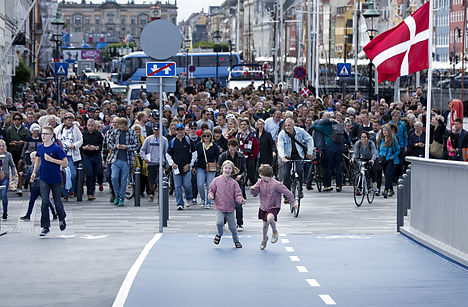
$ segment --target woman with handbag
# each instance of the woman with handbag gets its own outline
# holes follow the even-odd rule
[[[200,195],[201,201],[200,206],[210,210],[212,204],[212,200],[206,198],[208,191],[209,187],[211,183],[215,177],[217,170],[217,163],[220,153],[219,148],[217,144],[213,142],[213,136],[210,130],[205,130],[202,134],[202,141],[196,144],[197,156],[197,160],[195,164],[196,168],[196,175],[198,191]],[[207,192],[205,192],[205,183],[206,187]]]
[[[444,122],[444,118],[440,115],[435,115],[437,116],[432,117],[431,121],[430,134],[430,149],[429,147],[430,154],[430,158],[437,159],[442,158],[444,150],[444,138],[446,130],[446,126]]]
[[[395,165],[399,165],[399,158],[400,148],[397,140],[393,133],[392,129],[390,125],[386,124],[387,125],[382,126],[382,131],[377,140],[379,156],[379,164],[384,172],[385,176],[385,189],[383,193],[384,198],[387,198],[387,196],[393,196],[394,192],[392,183],[393,179]],[[382,181],[381,175],[380,178],[377,178],[377,187],[379,192]]]

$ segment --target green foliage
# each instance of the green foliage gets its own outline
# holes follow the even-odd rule
[[[193,48],[210,49],[214,49],[212,50],[216,51],[214,42],[200,41],[198,42],[196,42],[193,46]],[[225,43],[220,43],[219,47],[218,52],[229,52],[229,46]]]
[[[16,72],[12,79],[14,96],[21,92],[23,86],[28,82],[29,82],[32,74],[32,70],[22,59],[19,64],[16,68]]]
[[[121,47],[128,48],[133,48],[133,50],[136,50],[136,44],[135,42],[131,42],[127,44],[124,44],[121,42],[118,43],[110,44],[105,47],[104,55],[104,59],[105,61],[109,61],[111,57],[114,57],[118,55],[117,50],[119,48],[123,48]]]

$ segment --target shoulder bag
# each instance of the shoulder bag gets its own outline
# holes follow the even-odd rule
[[[203,150],[206,163],[206,172],[217,172],[217,163],[215,162],[208,162],[207,159],[205,147],[204,143],[202,143],[202,148]]]

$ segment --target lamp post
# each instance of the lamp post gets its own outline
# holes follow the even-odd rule
[[[51,24],[56,26],[57,31],[51,36],[53,36],[51,40],[52,41],[56,43],[56,47],[55,49],[53,59],[54,57],[54,63],[59,62],[60,56],[60,45],[62,41],[62,34],[60,30],[60,26],[62,28],[65,23],[61,17],[60,11],[58,8],[57,10],[55,19],[51,21]],[[61,77],[60,79],[55,73],[55,79],[57,90],[57,102],[58,106],[61,106],[60,87],[59,81],[61,81]]]
[[[185,71],[186,75],[185,82],[185,86],[189,85],[188,84],[189,77],[188,64],[188,55],[190,47],[190,43],[191,41],[188,35],[185,38],[184,42],[185,52]]]
[[[219,59],[218,54],[220,46],[221,36],[218,29],[214,34],[213,36],[214,44],[215,44],[214,47],[216,54],[216,75],[215,79],[216,87],[216,97],[218,93],[218,73]]]
[[[254,46],[252,49],[252,57],[251,64],[255,64],[256,50]]]
[[[378,31],[374,28],[374,20],[372,19],[379,17],[380,13],[376,10],[374,8],[374,2],[370,1],[368,5],[368,9],[363,13],[364,18],[366,19],[367,25],[370,41],[374,38],[374,33]],[[372,91],[372,79],[373,65],[372,60],[370,60],[369,65],[369,86],[368,84],[369,90],[369,96],[368,109],[369,113],[371,111]]]

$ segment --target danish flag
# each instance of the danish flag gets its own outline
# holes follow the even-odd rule
[[[397,26],[379,35],[367,44],[363,50],[377,68],[378,74],[378,83],[385,80],[394,81],[400,76],[404,76],[428,68],[429,64],[428,47],[428,43],[429,37],[432,33],[429,27],[429,17],[430,1],[428,1],[416,11]]]
[[[311,93],[312,92],[308,89],[310,88],[305,88],[300,92],[301,94],[304,98],[308,97]]]

